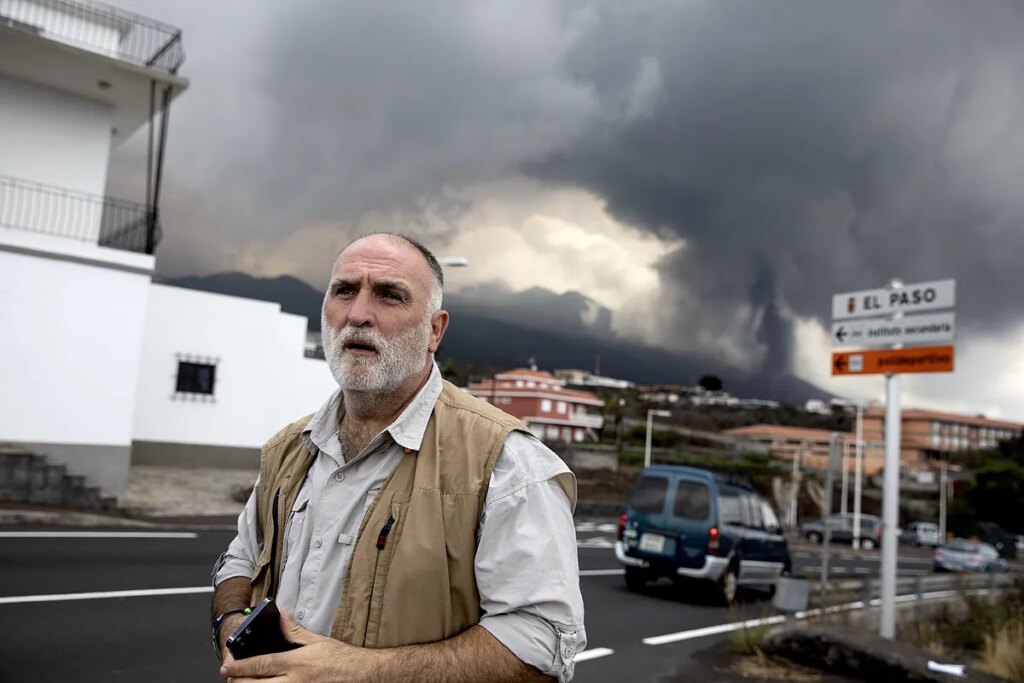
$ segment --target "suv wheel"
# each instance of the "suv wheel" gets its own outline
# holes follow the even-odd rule
[[[636,567],[625,567],[625,579],[627,587],[631,590],[640,591],[646,587],[647,577],[643,569]]]
[[[808,532],[807,536],[807,540],[814,544],[821,544],[823,539],[820,533],[814,531]]]
[[[738,600],[740,595],[740,590],[738,582],[738,575],[736,565],[730,565],[720,580],[720,587],[722,592],[722,596],[727,605],[735,604]]]
[[[870,538],[862,538],[860,544],[861,549],[868,550],[872,550],[876,547],[876,543],[874,539]]]

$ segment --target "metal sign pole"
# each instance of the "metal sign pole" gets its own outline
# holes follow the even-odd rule
[[[881,637],[891,639],[895,638],[895,610],[897,559],[897,533],[899,506],[900,464],[901,439],[900,376],[896,374],[886,374],[885,455],[884,470],[881,566],[881,609],[879,631]],[[899,289],[903,284],[898,280],[892,280],[889,285],[890,289]],[[899,318],[899,313],[892,318]]]

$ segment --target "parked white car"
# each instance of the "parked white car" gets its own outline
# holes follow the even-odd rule
[[[900,534],[900,543],[912,544],[917,547],[924,546],[938,546],[940,542],[938,525],[927,522],[911,522]]]

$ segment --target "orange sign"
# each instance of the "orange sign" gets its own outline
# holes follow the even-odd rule
[[[954,371],[954,347],[950,345],[940,346],[910,348],[895,350],[872,350],[837,352],[832,354],[832,375],[856,375],[948,372]]]

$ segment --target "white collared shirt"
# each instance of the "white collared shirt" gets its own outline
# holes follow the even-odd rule
[[[480,623],[522,661],[563,682],[572,679],[574,655],[586,646],[575,531],[569,499],[552,478],[570,471],[561,459],[532,435],[511,432],[496,461],[477,531],[478,544],[474,563],[482,616]],[[362,518],[407,449],[418,451],[426,426],[443,384],[436,363],[427,382],[396,420],[355,457],[345,461],[338,438],[338,409],[342,392],[336,392],[311,419],[302,436],[315,458],[296,500],[285,533],[282,572],[276,600],[305,627],[320,634],[328,635],[344,589],[345,574]],[[214,584],[236,576],[252,577],[259,552],[254,494],[238,518],[238,534],[214,569]]]

